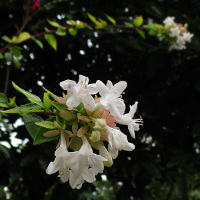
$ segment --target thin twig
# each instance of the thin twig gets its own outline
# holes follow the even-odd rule
[[[11,67],[9,66],[7,66],[6,75],[5,85],[4,90],[4,95],[7,95],[8,87],[8,85],[10,77],[10,71]]]

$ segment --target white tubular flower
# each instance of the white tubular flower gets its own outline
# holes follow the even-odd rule
[[[139,129],[139,125],[141,125],[142,121],[141,119],[133,119],[135,113],[137,109],[138,102],[136,101],[134,105],[130,106],[130,108],[129,113],[126,114],[121,116],[121,119],[117,120],[117,123],[124,125],[128,125],[128,128],[130,133],[133,138],[135,138],[135,131],[138,131]]]
[[[73,189],[75,188],[79,189],[84,181],[84,180],[91,183],[95,180],[95,176],[99,173],[103,173],[104,166],[103,162],[107,160],[106,159],[99,155],[94,154],[92,149],[85,136],[82,137],[83,142],[82,146],[78,152],[71,152],[70,155],[66,157],[66,162],[70,163],[70,169],[71,167],[70,174],[70,185]]]
[[[135,145],[131,143],[128,142],[127,138],[128,137],[119,130],[108,126],[107,125],[106,131],[108,135],[108,141],[109,143],[108,148],[109,152],[113,159],[115,159],[118,155],[118,151],[124,149],[122,150],[131,151],[135,149]]]
[[[85,136],[82,137],[83,141],[83,144],[79,151],[73,152],[68,152],[66,148],[65,138],[64,137],[63,132],[61,135],[61,143],[60,147],[56,150],[55,155],[56,157],[54,161],[50,163],[46,170],[47,174],[51,174],[55,173],[59,170],[59,176],[62,182],[67,182],[69,179],[69,183],[70,185],[73,189],[75,188],[80,189],[85,181],[90,182],[90,183],[94,181],[97,174],[103,172],[104,166],[103,162],[107,161],[108,160],[99,155],[94,154],[92,149]]]
[[[98,92],[98,91],[96,87],[96,84],[88,84],[89,80],[89,78],[82,75],[79,75],[79,80],[77,84],[75,83],[77,82],[68,79],[64,81],[60,82],[60,85],[63,89],[68,91],[72,93],[71,94],[66,103],[66,105],[70,107],[71,108],[73,108],[77,106],[82,102],[83,102],[85,108],[90,111],[94,111],[95,107],[95,102],[92,96],[90,95],[95,94]]]
[[[111,114],[115,117],[113,118],[119,118],[121,114],[123,114],[125,110],[125,105],[122,99],[118,97],[120,97],[120,96],[127,86],[127,82],[123,81],[118,82],[118,83],[113,86],[112,82],[110,81],[107,82],[107,85],[105,85],[102,81],[98,80],[96,83],[99,93],[101,96],[99,103],[97,106],[97,107],[104,108],[108,110],[109,109]]]
[[[67,151],[67,147],[66,145],[64,133],[61,133],[61,142],[60,147],[55,151],[55,155],[56,157],[54,161],[55,162],[50,162],[49,166],[47,167],[46,172],[48,174],[52,174],[57,172],[58,171],[59,171],[59,175],[61,179],[63,182],[67,182],[69,179],[69,167],[66,162],[65,160],[66,156],[70,153]]]

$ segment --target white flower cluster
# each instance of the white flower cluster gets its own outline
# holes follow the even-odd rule
[[[178,24],[173,20],[176,18],[172,17],[168,17],[163,21],[165,30],[167,33],[168,38],[167,38],[170,44],[170,50],[175,49],[179,50],[186,49],[186,42],[191,42],[191,39],[193,36],[194,35],[187,31],[187,24],[186,24],[183,26],[182,24]],[[165,34],[161,34],[160,31],[158,35],[159,39],[163,39],[165,36]]]
[[[130,106],[130,111],[124,115],[125,107],[126,107],[121,95],[127,86],[126,81],[121,81],[114,85],[109,80],[106,85],[100,80],[93,84],[89,84],[89,78],[79,74],[79,79],[78,83],[71,80],[66,80],[60,83],[61,87],[68,92],[66,104],[68,107],[68,111],[76,111],[81,102],[84,108],[76,114],[78,125],[77,131],[74,131],[74,127],[70,130],[61,130],[60,144],[55,153],[55,160],[48,165],[46,172],[49,174],[59,172],[59,176],[62,182],[66,182],[69,180],[70,187],[80,189],[85,181],[90,183],[94,181],[97,174],[103,172],[104,166],[111,167],[114,159],[118,156],[118,152],[121,150],[131,151],[135,149],[134,144],[128,142],[127,136],[120,131],[119,127],[116,127],[116,123],[127,125],[130,133],[133,138],[135,138],[135,131],[139,130],[139,127],[142,123],[142,119],[133,119],[135,113],[137,108],[137,101],[134,105]],[[78,143],[74,145],[80,147],[74,151],[69,150],[70,144],[74,141]],[[99,155],[93,152],[93,148],[99,151]],[[100,96],[93,98],[98,92]]]

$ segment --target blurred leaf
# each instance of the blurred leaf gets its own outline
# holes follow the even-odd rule
[[[5,35],[1,37],[2,39],[3,40],[9,43],[11,42],[11,40],[7,35],[6,37]]]
[[[138,16],[140,17],[135,18],[133,22],[135,23],[133,24],[137,27],[140,27],[142,25],[143,21],[143,17],[142,16]]]
[[[68,30],[70,35],[74,36],[78,34],[78,32],[76,28],[69,28]]]
[[[43,49],[43,45],[41,41],[33,37],[31,39],[42,49]]]
[[[21,64],[19,60],[19,59],[14,56],[13,57],[13,62],[16,68],[19,69],[21,68]]]
[[[131,23],[127,22],[125,22],[125,26],[129,28],[131,28],[135,26]]]
[[[44,37],[51,47],[56,51],[57,51],[57,41],[54,35],[52,34],[45,34]]]
[[[30,39],[31,35],[27,32],[21,32],[17,38],[18,39],[14,42],[19,43],[20,43],[28,39]]]
[[[65,36],[67,34],[65,30],[62,28],[58,28],[56,32],[57,35],[61,36]]]
[[[14,56],[17,58],[19,58],[21,56],[21,52],[22,48],[18,46],[14,46],[9,48]]]
[[[97,20],[94,16],[89,13],[87,13],[88,16],[91,21],[95,24],[97,24]]]
[[[6,52],[5,51],[4,56],[7,62],[10,62],[12,60],[12,56],[11,52]]]
[[[5,157],[9,159],[11,156],[8,148],[1,144],[0,145],[0,151],[4,153]]]
[[[116,25],[116,23],[115,19],[111,17],[108,15],[106,15],[107,19],[114,25]]]
[[[55,21],[53,21],[47,20],[49,24],[53,26],[54,27],[58,27],[56,28],[62,27],[60,24]]]
[[[136,29],[136,30],[140,35],[144,40],[146,38],[145,35],[144,31],[139,29]]]

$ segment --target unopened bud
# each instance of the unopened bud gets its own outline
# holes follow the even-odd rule
[[[103,146],[99,145],[99,154],[106,159],[108,160],[103,162],[104,164],[104,166],[109,167],[111,167],[113,165],[113,161],[111,155],[110,154],[105,147],[106,146]]]
[[[106,120],[105,119],[101,119],[99,118],[97,119],[96,120],[94,128],[93,126],[94,130],[104,131],[106,126]]]
[[[100,139],[100,132],[98,131],[92,131],[92,133],[90,137],[90,140],[94,142],[98,142]]]

